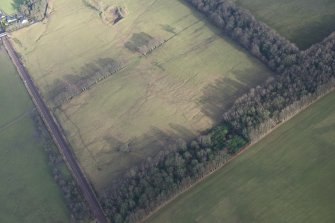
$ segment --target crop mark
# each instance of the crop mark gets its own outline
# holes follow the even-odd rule
[[[2,133],[4,131],[8,128],[12,126],[20,121],[24,118],[29,115],[37,109],[35,107],[31,109],[30,110],[23,113],[19,115],[12,120],[6,123],[1,126],[0,127],[0,133]]]
[[[87,145],[84,140],[81,134],[80,129],[71,119],[64,111],[60,109],[60,111],[61,111],[68,122],[71,123],[76,130],[76,132],[82,145],[83,145],[84,150],[86,150],[90,157],[95,161],[94,164],[96,167],[97,169],[98,167],[96,165],[97,161],[95,158],[95,157],[92,153],[87,147]]]

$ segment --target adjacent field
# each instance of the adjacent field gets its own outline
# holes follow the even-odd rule
[[[315,104],[311,107],[282,126],[265,139],[244,153],[225,167],[188,192],[184,194],[155,215],[146,222],[155,223],[180,222],[184,223],[191,222],[226,222],[233,223],[238,222],[277,223],[281,222],[300,223],[315,222],[326,223],[335,221],[335,161],[335,140],[335,92]]]
[[[38,134],[36,132],[31,116],[34,107],[27,94],[16,72],[14,67],[4,51],[0,45],[0,101],[1,105],[0,110],[1,114],[0,121],[0,202],[0,222],[13,223],[43,223],[47,222],[54,223],[65,223],[70,221],[69,213],[62,199],[62,195],[58,187],[53,180],[49,168],[46,155],[43,150]]]
[[[238,95],[246,91],[249,87],[255,86],[272,75],[264,66],[224,36],[201,16],[178,0],[167,1],[163,0],[153,0],[137,1],[131,0],[119,1],[120,5],[127,5],[128,15],[116,25],[110,26],[103,24],[97,12],[86,6],[81,1],[71,0],[61,0],[53,2],[53,11],[47,24],[37,24],[13,34],[14,42],[24,61],[48,103],[53,106],[52,93],[57,80],[67,81],[96,70],[113,61],[122,62],[126,67],[57,109],[56,113],[67,135],[82,166],[99,192],[122,172],[138,162],[163,150],[172,148],[176,138],[188,139],[194,135],[209,128],[221,118],[222,111],[230,105]],[[145,57],[132,48],[145,44],[147,39],[164,39],[165,43]]]
[[[297,44],[301,49],[305,49],[313,44],[321,41],[332,32],[335,31],[335,1],[331,0],[320,0],[316,1],[310,0],[252,0],[254,1],[246,0],[234,0],[240,5],[245,8],[250,10],[256,17],[258,19],[264,22],[276,30],[291,41]]]
[[[14,1],[12,0],[1,0],[0,5],[0,10],[3,10],[5,13],[10,14],[11,14],[15,12],[15,10],[12,4],[13,4]]]

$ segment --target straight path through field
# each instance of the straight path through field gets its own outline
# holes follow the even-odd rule
[[[29,74],[25,68],[22,64],[10,42],[6,37],[1,38],[5,47],[20,76],[24,82],[24,84],[39,112],[50,133],[59,149],[61,153],[73,176],[81,189],[84,196],[87,201],[92,212],[94,216],[98,221],[100,223],[109,223],[106,217],[104,214],[99,202],[93,189],[82,171],[69,146],[69,145],[52,115],[42,98],[34,84]]]

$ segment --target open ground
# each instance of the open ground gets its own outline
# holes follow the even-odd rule
[[[1,106],[0,110],[1,114],[0,121],[0,152],[1,156],[0,169],[0,177],[1,181],[0,190],[0,222],[12,223],[21,222],[39,222],[43,223],[47,222],[56,223],[70,221],[69,213],[62,198],[62,194],[52,177],[49,168],[46,154],[41,143],[41,139],[37,132],[31,116],[34,110],[34,107],[15,69],[3,48],[0,45],[0,100]]]
[[[233,0],[244,8],[249,9],[254,14],[257,19],[264,22],[271,27],[279,32],[283,36],[293,42],[302,49],[308,49],[312,44],[320,42],[332,32],[335,30],[335,1],[329,0],[318,0],[317,2],[312,0],[237,0]]]
[[[16,11],[13,6],[12,3],[13,5],[13,0],[1,0],[0,5],[0,10],[2,10],[7,14],[11,14],[15,12]]]
[[[272,73],[242,49],[225,37],[202,17],[180,1],[147,0],[139,2],[131,0],[119,1],[119,5],[125,5],[128,12],[127,17],[112,27],[103,23],[95,10],[88,7],[81,1],[53,1],[53,9],[47,24],[36,24],[13,34],[14,43],[24,62],[50,106],[54,106],[55,90],[58,81],[69,82],[74,78],[84,78],[87,73],[94,72],[109,63],[119,62],[126,67],[70,101],[55,109],[56,114],[66,133],[82,166],[99,192],[121,173],[138,162],[148,157],[153,156],[163,149],[171,149],[175,138],[187,139],[211,127],[219,120],[222,110],[228,107],[238,95],[266,80]],[[145,45],[152,39],[165,41],[146,56],[141,55],[136,48]]]
[[[335,129],[335,93],[331,93],[276,130],[267,137],[238,157],[226,166],[192,189],[178,198],[153,216],[147,222],[153,223],[182,222],[255,222],[259,223],[266,222],[290,222],[294,223],[311,222],[335,222],[335,216],[335,175],[334,171],[335,165],[334,161],[335,155],[334,147]]]

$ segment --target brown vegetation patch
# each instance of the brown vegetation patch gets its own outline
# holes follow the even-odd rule
[[[90,7],[98,11],[101,18],[104,24],[110,25],[114,25],[115,24],[124,18],[126,17],[127,11],[125,7],[109,5],[107,5],[103,2],[99,0],[84,0],[85,3]]]
[[[142,32],[140,33],[134,33],[131,38],[128,42],[126,42],[124,46],[128,49],[133,52],[137,52],[144,56],[145,56],[160,46],[165,42],[167,42],[165,40],[159,37],[154,38],[146,33]]]

